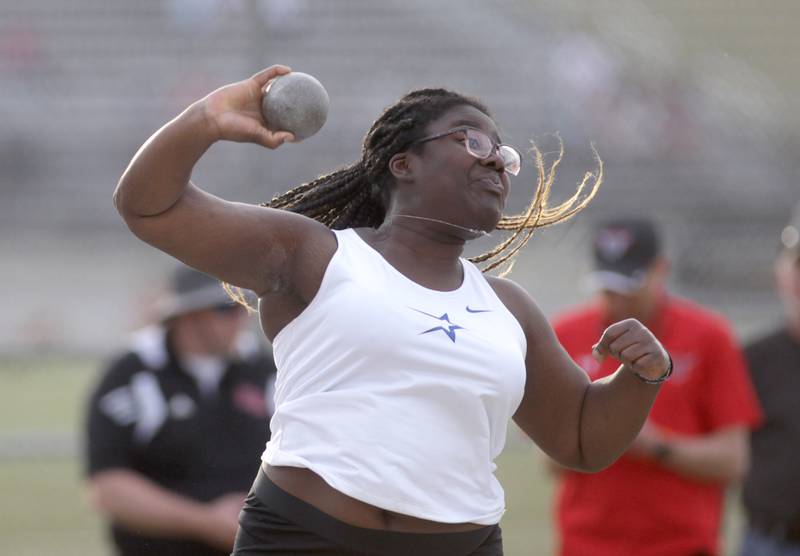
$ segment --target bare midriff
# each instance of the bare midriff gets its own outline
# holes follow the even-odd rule
[[[318,475],[308,469],[282,466],[271,466],[263,464],[264,470],[271,481],[283,490],[338,520],[351,525],[364,528],[413,533],[448,533],[469,531],[479,529],[486,526],[473,523],[445,523],[417,518],[412,516],[386,510],[355,499],[344,494],[331,487]]]

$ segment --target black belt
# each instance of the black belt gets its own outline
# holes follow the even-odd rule
[[[749,521],[751,528],[769,537],[792,543],[800,544],[800,515],[787,519],[778,519],[770,518],[765,516],[751,515]]]

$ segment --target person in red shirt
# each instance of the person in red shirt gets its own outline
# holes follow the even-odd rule
[[[741,479],[748,469],[749,430],[759,422],[761,414],[741,352],[725,319],[694,303],[666,293],[668,263],[661,252],[660,240],[652,222],[640,219],[621,219],[602,224],[595,232],[593,244],[595,269],[588,277],[597,293],[593,302],[555,317],[554,331],[569,354],[595,381],[614,373],[618,364],[610,360],[599,362],[592,355],[593,340],[609,323],[632,317],[644,323],[663,343],[673,359],[673,377],[663,385],[642,432],[618,461],[597,474],[585,474],[561,468],[556,491],[556,516],[560,556],[713,556],[719,554],[719,529],[725,485]]]

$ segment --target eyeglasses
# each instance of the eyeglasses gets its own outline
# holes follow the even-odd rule
[[[515,148],[508,145],[497,143],[485,133],[477,129],[463,126],[451,129],[441,133],[424,137],[413,142],[412,144],[418,144],[430,141],[456,133],[462,133],[464,146],[470,155],[480,160],[484,160],[490,156],[493,152],[498,151],[503,160],[505,172],[515,176],[519,173],[521,165],[521,155]]]

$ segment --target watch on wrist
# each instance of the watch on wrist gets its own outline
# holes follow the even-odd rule
[[[652,457],[657,461],[662,462],[668,459],[672,452],[671,447],[666,443],[662,441],[657,441],[652,450]]]

